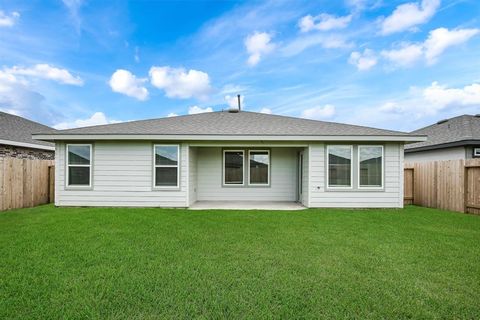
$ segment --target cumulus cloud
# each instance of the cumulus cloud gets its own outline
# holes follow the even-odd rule
[[[411,66],[416,62],[423,57],[424,53],[424,49],[422,45],[418,44],[402,44],[399,48],[390,50],[382,50],[381,54],[384,58],[393,63],[400,66]]]
[[[15,11],[13,12],[9,15],[3,11],[1,9],[0,11],[0,27],[11,27],[16,23],[20,16],[20,14],[19,13]]]
[[[430,31],[428,38],[423,43],[403,43],[397,48],[389,50],[382,50],[381,55],[395,65],[402,66],[410,66],[421,59],[425,60],[427,64],[431,65],[436,63],[441,54],[450,47],[462,44],[466,42],[471,38],[479,33],[480,29],[457,29],[449,30],[445,28],[439,28],[434,30]]]
[[[137,99],[143,101],[148,98],[148,90],[144,86],[146,79],[139,79],[134,75],[130,71],[122,69],[117,69],[112,75],[109,81],[109,84],[112,90],[112,91],[126,95]]]
[[[327,31],[334,29],[341,29],[346,28],[352,19],[352,15],[342,16],[336,16],[324,13],[316,16],[307,15],[301,18],[298,23],[301,32],[307,32],[313,30]]]
[[[423,98],[431,105],[436,109],[442,109],[446,107],[453,106],[475,106],[480,105],[480,84],[476,83],[459,88],[449,88],[444,85],[440,85],[436,82],[433,82],[431,85],[423,90]]]
[[[377,58],[373,50],[369,49],[366,49],[362,52],[364,53],[355,51],[351,53],[349,60],[349,63],[356,66],[358,70],[363,71],[371,69],[371,68],[377,64]]]
[[[188,114],[198,114],[202,113],[213,112],[213,109],[210,107],[200,108],[202,107],[196,106],[191,106],[188,111]]]
[[[83,81],[80,77],[72,75],[68,70],[54,67],[47,64],[36,64],[35,66],[28,68],[15,66],[11,68],[5,69],[5,72],[16,75],[29,76],[33,77],[46,79],[55,81],[62,84],[66,84],[79,86],[83,85]]]
[[[91,126],[100,125],[110,124],[115,123],[119,123],[120,121],[108,119],[104,113],[102,112],[95,112],[90,118],[84,119],[78,119],[68,122],[62,122],[55,125],[53,127],[60,130],[63,129],[67,129],[71,128]]]
[[[335,107],[332,105],[328,104],[324,106],[318,106],[303,110],[300,117],[304,118],[317,120],[326,119],[332,118],[335,114]]]
[[[263,108],[258,112],[265,114],[272,114],[272,110],[269,108],[263,107],[265,108]]]
[[[420,3],[416,2],[407,3],[397,6],[393,13],[382,21],[381,26],[381,34],[386,35],[410,29],[414,27],[427,22],[436,12],[440,5],[440,0],[422,0]]]
[[[251,66],[257,65],[260,61],[262,57],[268,54],[274,50],[275,46],[271,41],[272,39],[272,35],[268,33],[264,32],[255,32],[245,38],[244,42],[247,52],[249,56],[247,63]]]
[[[172,112],[168,114],[167,117],[175,117],[179,115],[177,114]]]
[[[168,66],[159,67],[153,66],[149,72],[151,83],[154,86],[165,91],[166,96],[170,98],[176,98],[187,99],[193,97],[201,99],[205,99],[211,91],[210,80],[209,76],[207,73],[200,71],[191,69],[187,71],[183,68],[172,68]]]

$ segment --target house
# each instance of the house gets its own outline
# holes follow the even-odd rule
[[[3,112],[0,112],[0,158],[5,157],[11,157],[25,159],[46,159],[50,160],[54,159],[55,151],[54,143],[35,140],[32,139],[32,133],[43,131],[52,131],[53,129],[49,127],[18,116]]]
[[[46,131],[34,135],[34,139],[56,142],[56,206],[131,206],[194,207],[206,202],[214,203],[237,202],[298,202],[307,207],[383,207],[398,208],[403,206],[403,151],[405,143],[423,141],[427,139],[422,135],[337,123],[309,120],[283,116],[241,111],[216,112],[53,131]]]
[[[405,146],[405,162],[416,162],[440,160],[447,160],[468,159],[480,157],[480,114],[477,115],[464,115],[440,121],[432,125],[413,131],[412,134],[427,135],[429,140],[410,144]]]

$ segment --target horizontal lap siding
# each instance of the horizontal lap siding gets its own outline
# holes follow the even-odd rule
[[[223,159],[222,148],[214,147],[202,147],[197,149],[197,199],[213,201],[217,200],[262,201],[296,201],[297,151],[291,148],[271,148],[271,187],[260,187],[244,186],[226,187],[222,186],[222,175]],[[245,179],[248,180],[248,170],[245,171]]]
[[[326,190],[326,146],[323,144],[314,144],[310,145],[310,188],[309,193],[310,203],[310,207],[350,207],[354,208],[381,207],[400,207],[403,205],[401,201],[403,190],[401,176],[403,173],[403,166],[401,154],[403,148],[398,144],[385,144],[384,181],[384,191],[366,191],[362,190],[342,191]],[[354,171],[354,177],[358,172]],[[356,176],[353,180],[356,181]]]
[[[189,201],[188,199],[189,205],[192,205],[197,199],[197,166],[197,148],[191,148],[193,147],[189,148]]]
[[[186,145],[181,145],[180,158],[180,190],[152,190],[153,182],[153,144],[149,142],[95,142],[93,148],[93,190],[70,190],[65,187],[65,161],[66,157],[65,150],[66,143],[57,143],[56,160],[56,205],[61,206],[140,206],[163,207],[185,207],[187,203],[187,160]]]

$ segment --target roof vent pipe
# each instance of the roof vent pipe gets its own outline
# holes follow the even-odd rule
[[[241,111],[241,101],[240,94],[237,94],[238,107],[238,111]]]

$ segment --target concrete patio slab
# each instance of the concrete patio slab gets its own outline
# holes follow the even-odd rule
[[[237,210],[300,210],[307,209],[301,204],[296,202],[278,201],[197,201],[188,208],[194,210],[209,210],[214,209]]]

